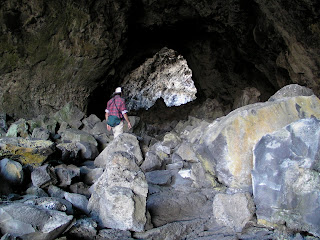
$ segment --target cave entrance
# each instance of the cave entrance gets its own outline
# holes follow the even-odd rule
[[[124,97],[136,101],[136,105],[142,101],[139,98],[139,89],[149,89],[138,87],[146,82],[143,78],[137,79],[131,83],[126,88],[127,79],[131,72],[143,65],[146,60],[151,58],[158,52],[165,47],[169,49],[173,49],[185,58],[188,65],[192,72],[192,79],[197,90],[196,99],[192,103],[173,108],[166,106],[167,111],[159,111],[162,113],[171,111],[179,115],[184,116],[184,114],[178,114],[179,110],[186,112],[189,106],[198,107],[208,99],[214,99],[226,109],[232,110],[235,100],[240,92],[247,88],[255,88],[261,93],[260,100],[264,101],[276,91],[274,87],[268,80],[266,76],[256,68],[254,61],[260,58],[254,44],[253,39],[248,39],[245,47],[243,44],[243,39],[239,39],[232,31],[214,29],[209,31],[207,23],[200,19],[186,20],[170,25],[150,28],[146,28],[134,21],[129,27],[128,41],[124,54],[117,61],[114,66],[113,74],[109,74],[101,81],[102,83],[93,93],[88,102],[88,112],[93,113],[103,119],[104,117],[104,109],[109,98],[116,87],[121,86],[125,89]],[[152,115],[159,116],[157,109],[162,109],[164,100],[156,98],[152,100],[154,106],[145,104],[148,112],[146,115]],[[140,108],[132,106],[133,111],[129,114],[141,114],[147,110],[137,110]],[[173,118],[168,116],[168,120]],[[252,48],[244,49],[249,46]]]

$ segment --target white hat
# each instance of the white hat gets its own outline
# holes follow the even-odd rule
[[[121,93],[121,87],[118,87],[115,89],[115,93]]]

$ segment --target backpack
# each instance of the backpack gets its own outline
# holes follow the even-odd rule
[[[119,117],[113,115],[109,115],[111,116],[108,116],[107,124],[112,127],[114,127],[120,124],[121,120]]]

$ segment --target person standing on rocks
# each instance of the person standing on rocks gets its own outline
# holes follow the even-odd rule
[[[127,122],[129,130],[132,127],[130,121],[128,117],[127,112],[125,101],[121,96],[122,91],[121,87],[117,87],[114,92],[112,96],[114,96],[108,101],[107,106],[105,110],[105,117],[107,121],[107,127],[108,131],[113,130],[113,132],[114,138],[123,133],[123,122],[124,118]]]

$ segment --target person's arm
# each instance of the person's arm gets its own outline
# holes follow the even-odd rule
[[[105,115],[106,122],[108,119],[108,113],[106,110]],[[111,129],[111,125],[110,127],[107,123],[107,130],[110,131]]]
[[[124,113],[123,115],[125,119],[126,120],[128,125],[128,129],[132,129],[130,128],[132,127],[129,119],[127,113]]]

